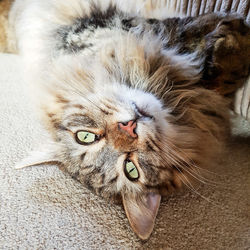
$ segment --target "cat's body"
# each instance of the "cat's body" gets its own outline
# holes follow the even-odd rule
[[[121,197],[129,220],[134,230],[141,238],[146,239],[151,233],[159,205],[161,196],[185,184],[190,186],[190,177],[198,178],[198,169],[208,165],[216,155],[228,133],[229,117],[226,101],[218,94],[203,87],[204,81],[209,75],[210,63],[214,60],[212,56],[216,50],[211,44],[213,35],[224,26],[223,20],[231,20],[235,18],[216,15],[205,16],[205,20],[210,20],[209,24],[190,18],[184,20],[178,19],[158,20],[147,17],[147,13],[139,3],[116,1],[94,1],[80,0],[62,1],[16,0],[10,14],[10,24],[17,41],[17,49],[23,58],[27,77],[35,92],[39,92],[37,97],[44,123],[52,135],[50,146],[46,146],[43,152],[33,154],[22,164],[29,165],[48,163],[55,163],[94,192],[106,198]],[[248,42],[244,40],[249,34],[249,28],[235,17],[236,22],[247,30],[237,44],[247,48]],[[198,25],[203,28],[203,37],[197,32],[195,43],[189,36]],[[249,61],[245,58],[247,66],[249,71]]]

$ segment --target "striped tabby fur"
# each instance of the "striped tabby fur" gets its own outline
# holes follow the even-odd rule
[[[26,73],[33,93],[38,93],[34,98],[40,108],[42,120],[52,136],[51,142],[40,152],[35,152],[18,166],[55,163],[95,193],[109,199],[121,197],[132,228],[143,239],[147,239],[152,231],[161,196],[190,183],[191,177],[198,178],[198,169],[209,165],[219,150],[228,132],[229,118],[226,102],[221,96],[202,87],[203,71],[205,64],[204,48],[187,47],[184,54],[178,43],[171,43],[168,27],[164,22],[153,18],[171,17],[175,14],[167,9],[150,11],[150,2],[141,1],[81,0],[62,1],[58,0],[17,0],[10,13],[10,24],[17,41],[16,48],[23,57]],[[80,130],[86,130],[96,134],[99,139],[90,145],[80,145],[76,139],[76,133]],[[139,172],[139,179],[135,181],[129,180],[124,171],[124,162],[128,159],[134,162]],[[117,123],[125,123],[131,120],[136,120],[136,137],[131,136],[120,128]],[[211,32],[224,17],[214,15],[215,22],[211,27]],[[185,19],[192,25],[191,19]]]

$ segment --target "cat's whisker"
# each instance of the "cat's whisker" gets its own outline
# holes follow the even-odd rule
[[[191,168],[187,169],[189,168],[185,168],[185,171],[197,180],[202,183],[208,185],[217,187],[218,186],[223,184],[216,182],[215,182],[211,180],[207,179],[201,175],[200,175],[192,169],[192,166]]]
[[[208,185],[216,187],[220,186],[224,185],[223,184],[206,178],[198,172],[197,172],[195,168],[196,168],[196,165],[191,164],[187,164],[187,165],[182,164],[183,169],[189,174],[197,180],[202,183]]]
[[[194,163],[194,162],[181,148],[177,148],[174,144],[169,141],[170,142],[167,142],[171,144],[171,148],[172,147],[176,150],[180,151],[183,155],[186,155],[184,156],[188,158],[187,159],[183,159],[180,155],[179,157],[180,157],[182,161],[184,161],[189,160],[186,162],[191,162],[192,166],[191,169],[195,168],[195,169],[199,171],[200,170],[206,172],[210,174],[215,175],[219,177],[225,177],[220,175],[219,175],[216,173],[203,168],[198,167],[198,165]],[[204,175],[203,178],[205,178]],[[208,178],[207,180],[209,180]],[[215,183],[217,183],[216,181]]]
[[[225,175],[221,175],[215,172],[208,170],[204,168],[198,167],[199,166],[195,164],[195,166],[194,164],[195,169],[205,172],[209,174],[214,175],[218,177],[227,177]]]
[[[178,164],[182,167],[183,171],[187,172],[188,174],[198,181],[202,183],[207,185],[211,185],[216,186],[214,183],[210,183],[209,180],[204,179],[200,176],[195,174],[195,173],[190,171],[189,169],[190,168],[186,166],[188,165],[185,165],[177,161],[177,165]],[[176,168],[176,164],[174,167]]]
[[[205,184],[211,186],[222,189],[230,191],[234,190],[233,189],[226,186],[225,187],[225,183],[221,183],[213,181],[208,179],[203,176],[199,176],[198,178],[202,178],[205,182]],[[193,172],[194,170],[195,169],[191,169]],[[196,174],[194,172],[192,173]]]
[[[188,170],[187,164],[188,163],[184,164],[182,158],[181,160],[179,159],[174,158],[172,154],[171,156],[171,161],[175,164],[172,166],[178,170],[178,171],[182,173],[184,171],[183,170],[191,175],[194,178],[200,182],[204,184],[206,184],[206,182],[204,180],[200,179]],[[180,170],[178,166],[180,166],[182,170]]]
[[[188,161],[179,156],[180,159],[179,160],[175,158],[171,157],[171,161],[172,160],[176,163],[175,167],[177,166],[181,166],[185,172],[186,171],[189,174],[194,178],[200,182],[206,185],[217,187],[219,186],[219,187],[227,190],[231,190],[233,189],[226,188],[223,183],[221,183],[210,180],[199,174],[195,171],[195,167],[198,165],[195,165],[188,163]],[[199,169],[203,170],[202,168]],[[177,158],[179,157],[177,156],[176,156]],[[184,161],[185,163],[185,164],[183,163]],[[180,170],[181,169],[177,170],[180,171]],[[173,153],[172,156],[174,155]],[[184,175],[183,172],[182,174]],[[187,164],[189,165],[186,165]]]
[[[218,207],[222,207],[218,204],[214,202],[216,201],[213,201],[203,195],[195,189],[191,183],[185,175],[179,170],[180,175],[181,173],[180,177],[184,185],[185,185],[193,192],[208,202]],[[183,176],[184,178],[184,179],[182,178]]]
[[[192,160],[190,159],[185,159],[179,155],[176,155],[174,151],[173,153],[170,157],[172,161],[173,161],[175,165],[173,166],[181,166],[184,171],[185,171],[195,179],[200,182],[204,184],[217,187],[217,186],[221,186],[222,184],[208,179],[201,175],[201,174],[194,170],[196,166]],[[187,156],[185,153],[184,155],[187,157]],[[169,148],[170,150],[172,149],[170,148]],[[191,162],[191,163],[188,162],[192,161]]]
[[[184,182],[186,181],[182,179],[183,183],[193,192],[197,195],[201,197],[203,199],[215,206],[220,207],[221,207],[219,204],[215,203],[216,202],[212,200],[203,195],[199,192],[191,185],[192,186],[188,185],[191,183],[186,184],[188,183]]]

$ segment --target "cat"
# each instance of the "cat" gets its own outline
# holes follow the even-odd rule
[[[14,38],[13,48],[22,56],[24,67],[34,100],[39,108],[42,122],[52,136],[41,150],[32,152],[29,157],[17,164],[17,168],[47,164],[55,164],[96,194],[108,199],[121,199],[127,216],[133,230],[143,241],[151,235],[162,196],[185,185],[190,186],[190,181],[194,178],[199,178],[199,169],[207,167],[216,156],[228,136],[230,128],[228,104],[222,95],[227,94],[218,87],[222,81],[227,81],[232,69],[223,68],[225,62],[220,56],[225,48],[227,58],[231,58],[232,53],[228,50],[242,48],[246,50],[234,80],[230,78],[235,92],[236,81],[240,80],[241,85],[249,73],[249,27],[238,16],[223,14],[210,14],[195,18],[176,18],[169,8],[150,12],[141,1],[79,0],[64,1],[56,0],[16,0],[9,13],[10,37]],[[246,73],[240,71],[246,67]],[[232,55],[238,57],[238,52]]]

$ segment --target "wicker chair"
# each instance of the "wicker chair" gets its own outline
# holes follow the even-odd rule
[[[250,22],[250,10],[249,12],[250,4],[250,0],[178,0],[174,2],[174,7],[177,12],[183,14],[187,16],[198,16],[198,15],[210,12],[234,12],[238,13],[243,16],[247,18],[247,22]],[[169,5],[175,1],[172,0],[168,0],[165,2]]]

